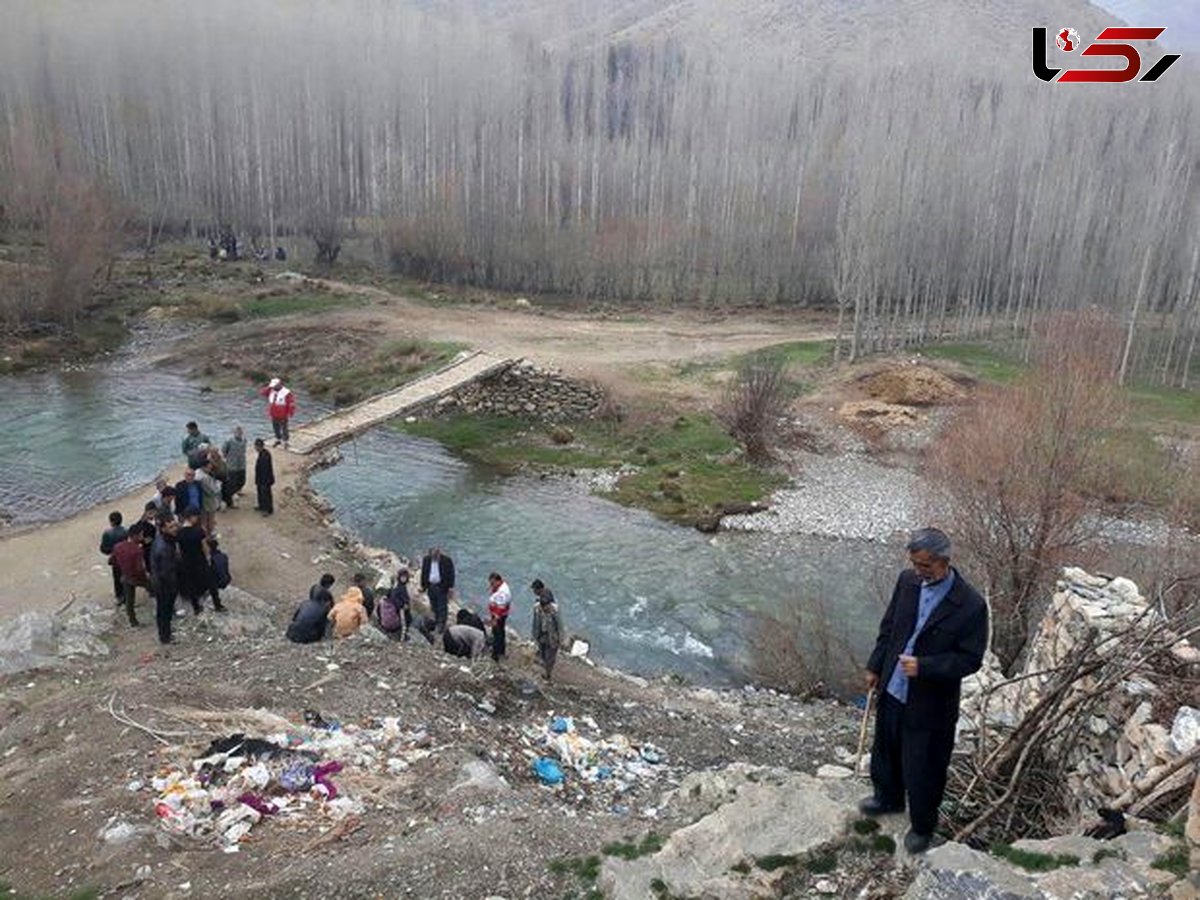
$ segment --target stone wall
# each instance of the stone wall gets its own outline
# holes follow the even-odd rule
[[[605,392],[596,385],[569,378],[556,369],[541,368],[528,360],[522,360],[490,379],[468,385],[421,411],[426,415],[444,415],[464,412],[469,413],[529,418],[549,422],[575,421],[594,418],[605,403]]]
[[[963,682],[964,696],[960,732],[966,738],[976,733],[985,716],[990,728],[1014,728],[1038,701],[1057,669],[1079,643],[1092,638],[1102,652],[1118,650],[1112,636],[1139,622],[1148,626],[1158,616],[1131,580],[1091,574],[1077,568],[1064,569],[1051,602],[1033,638],[1024,662],[1008,684],[994,658],[989,657],[981,671]],[[1163,692],[1164,679],[1140,672],[1124,680],[1088,720],[1082,739],[1062,750],[1071,765],[1068,778],[1071,796],[1078,798],[1080,816],[1092,815],[1098,806],[1126,806],[1200,743],[1200,711],[1185,705],[1163,712],[1170,695]],[[1200,672],[1200,650],[1181,639],[1170,648],[1175,664]],[[1194,765],[1185,765],[1171,778],[1181,786],[1195,778]],[[1089,678],[1083,678],[1081,688],[1089,687]]]

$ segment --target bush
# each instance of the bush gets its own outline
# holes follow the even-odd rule
[[[718,416],[732,437],[742,445],[749,461],[756,464],[768,463],[772,457],[772,446],[778,434],[779,422],[787,410],[789,396],[784,363],[779,359],[768,357],[750,357],[739,369],[736,377],[728,387],[718,412]]]
[[[831,620],[821,600],[816,598],[809,600],[793,597],[782,601],[783,607],[775,612],[751,612],[748,633],[749,662],[747,671],[757,683],[799,696],[819,696],[825,694],[827,681],[846,682],[853,678],[857,670],[854,654],[843,636],[834,632]]]
[[[1064,317],[1050,324],[1040,340],[1035,370],[1012,386],[981,389],[977,404],[944,432],[930,454],[930,474],[938,485],[948,527],[979,571],[992,606],[993,650],[1008,670],[1025,646],[1031,624],[1041,612],[1050,577],[1070,559],[1077,565],[1099,536],[1099,502],[1088,489],[1104,477],[1103,433],[1119,424],[1124,407],[1114,377],[1120,341],[1115,325],[1099,315]]]

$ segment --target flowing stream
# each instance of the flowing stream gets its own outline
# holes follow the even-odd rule
[[[796,628],[816,670],[866,656],[884,597],[902,557],[895,547],[844,539],[728,533],[705,535],[593,496],[580,481],[565,477],[506,477],[454,457],[437,444],[382,427],[345,446],[342,464],[313,474],[312,484],[336,506],[338,518],[368,542],[416,559],[430,545],[439,544],[457,560],[460,595],[468,602],[483,603],[487,572],[497,569],[511,582],[516,600],[513,626],[527,629],[532,601],[528,582],[540,576],[558,595],[568,633],[586,635],[598,660],[648,676],[671,672],[699,681],[735,682],[745,674],[753,643],[748,639],[754,611],[773,611],[798,602],[803,613]],[[264,404],[252,388],[211,393],[171,370],[147,366],[132,352],[110,363],[81,371],[0,377],[0,513],[17,523],[58,519],[144,484],[178,456],[185,421],[193,418],[218,442],[238,423],[250,426],[248,436],[263,431]],[[321,411],[301,397],[302,418]]]

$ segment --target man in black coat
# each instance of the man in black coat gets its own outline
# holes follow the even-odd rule
[[[980,669],[988,637],[987,606],[978,593],[950,563],[950,540],[940,529],[928,528],[915,531],[907,545],[912,568],[900,574],[880,627],[876,645],[867,665],[867,689],[880,688],[871,766],[874,795],[860,803],[860,811],[871,816],[903,810],[907,796],[911,827],[904,840],[909,853],[921,853],[929,847],[938,819],[958,719],[961,679]]]
[[[449,594],[455,585],[455,570],[453,560],[437,547],[432,547],[422,561],[420,587],[426,594],[434,614],[435,628],[439,633],[444,631],[447,623]]]
[[[272,458],[270,452],[266,449],[264,440],[260,438],[255,440],[254,445],[257,451],[257,457],[255,465],[255,481],[257,493],[257,504],[256,509],[265,515],[273,515],[273,504],[272,487],[275,481]]]

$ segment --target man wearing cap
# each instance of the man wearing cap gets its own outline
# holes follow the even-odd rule
[[[268,401],[268,410],[275,436],[275,441],[273,446],[278,447],[282,442],[284,449],[288,449],[289,429],[289,420],[295,413],[295,401],[293,393],[283,384],[279,378],[275,377],[270,380],[268,386],[260,390],[260,394],[266,397]]]
[[[906,547],[912,568],[901,572],[880,626],[876,645],[867,665],[866,682],[869,691],[881,687],[870,767],[874,793],[860,804],[860,811],[870,816],[902,811],[907,800],[911,826],[903,842],[910,853],[923,853],[930,845],[937,823],[958,720],[961,679],[980,669],[988,637],[987,606],[978,593],[950,563],[950,539],[936,527],[914,531]]]

